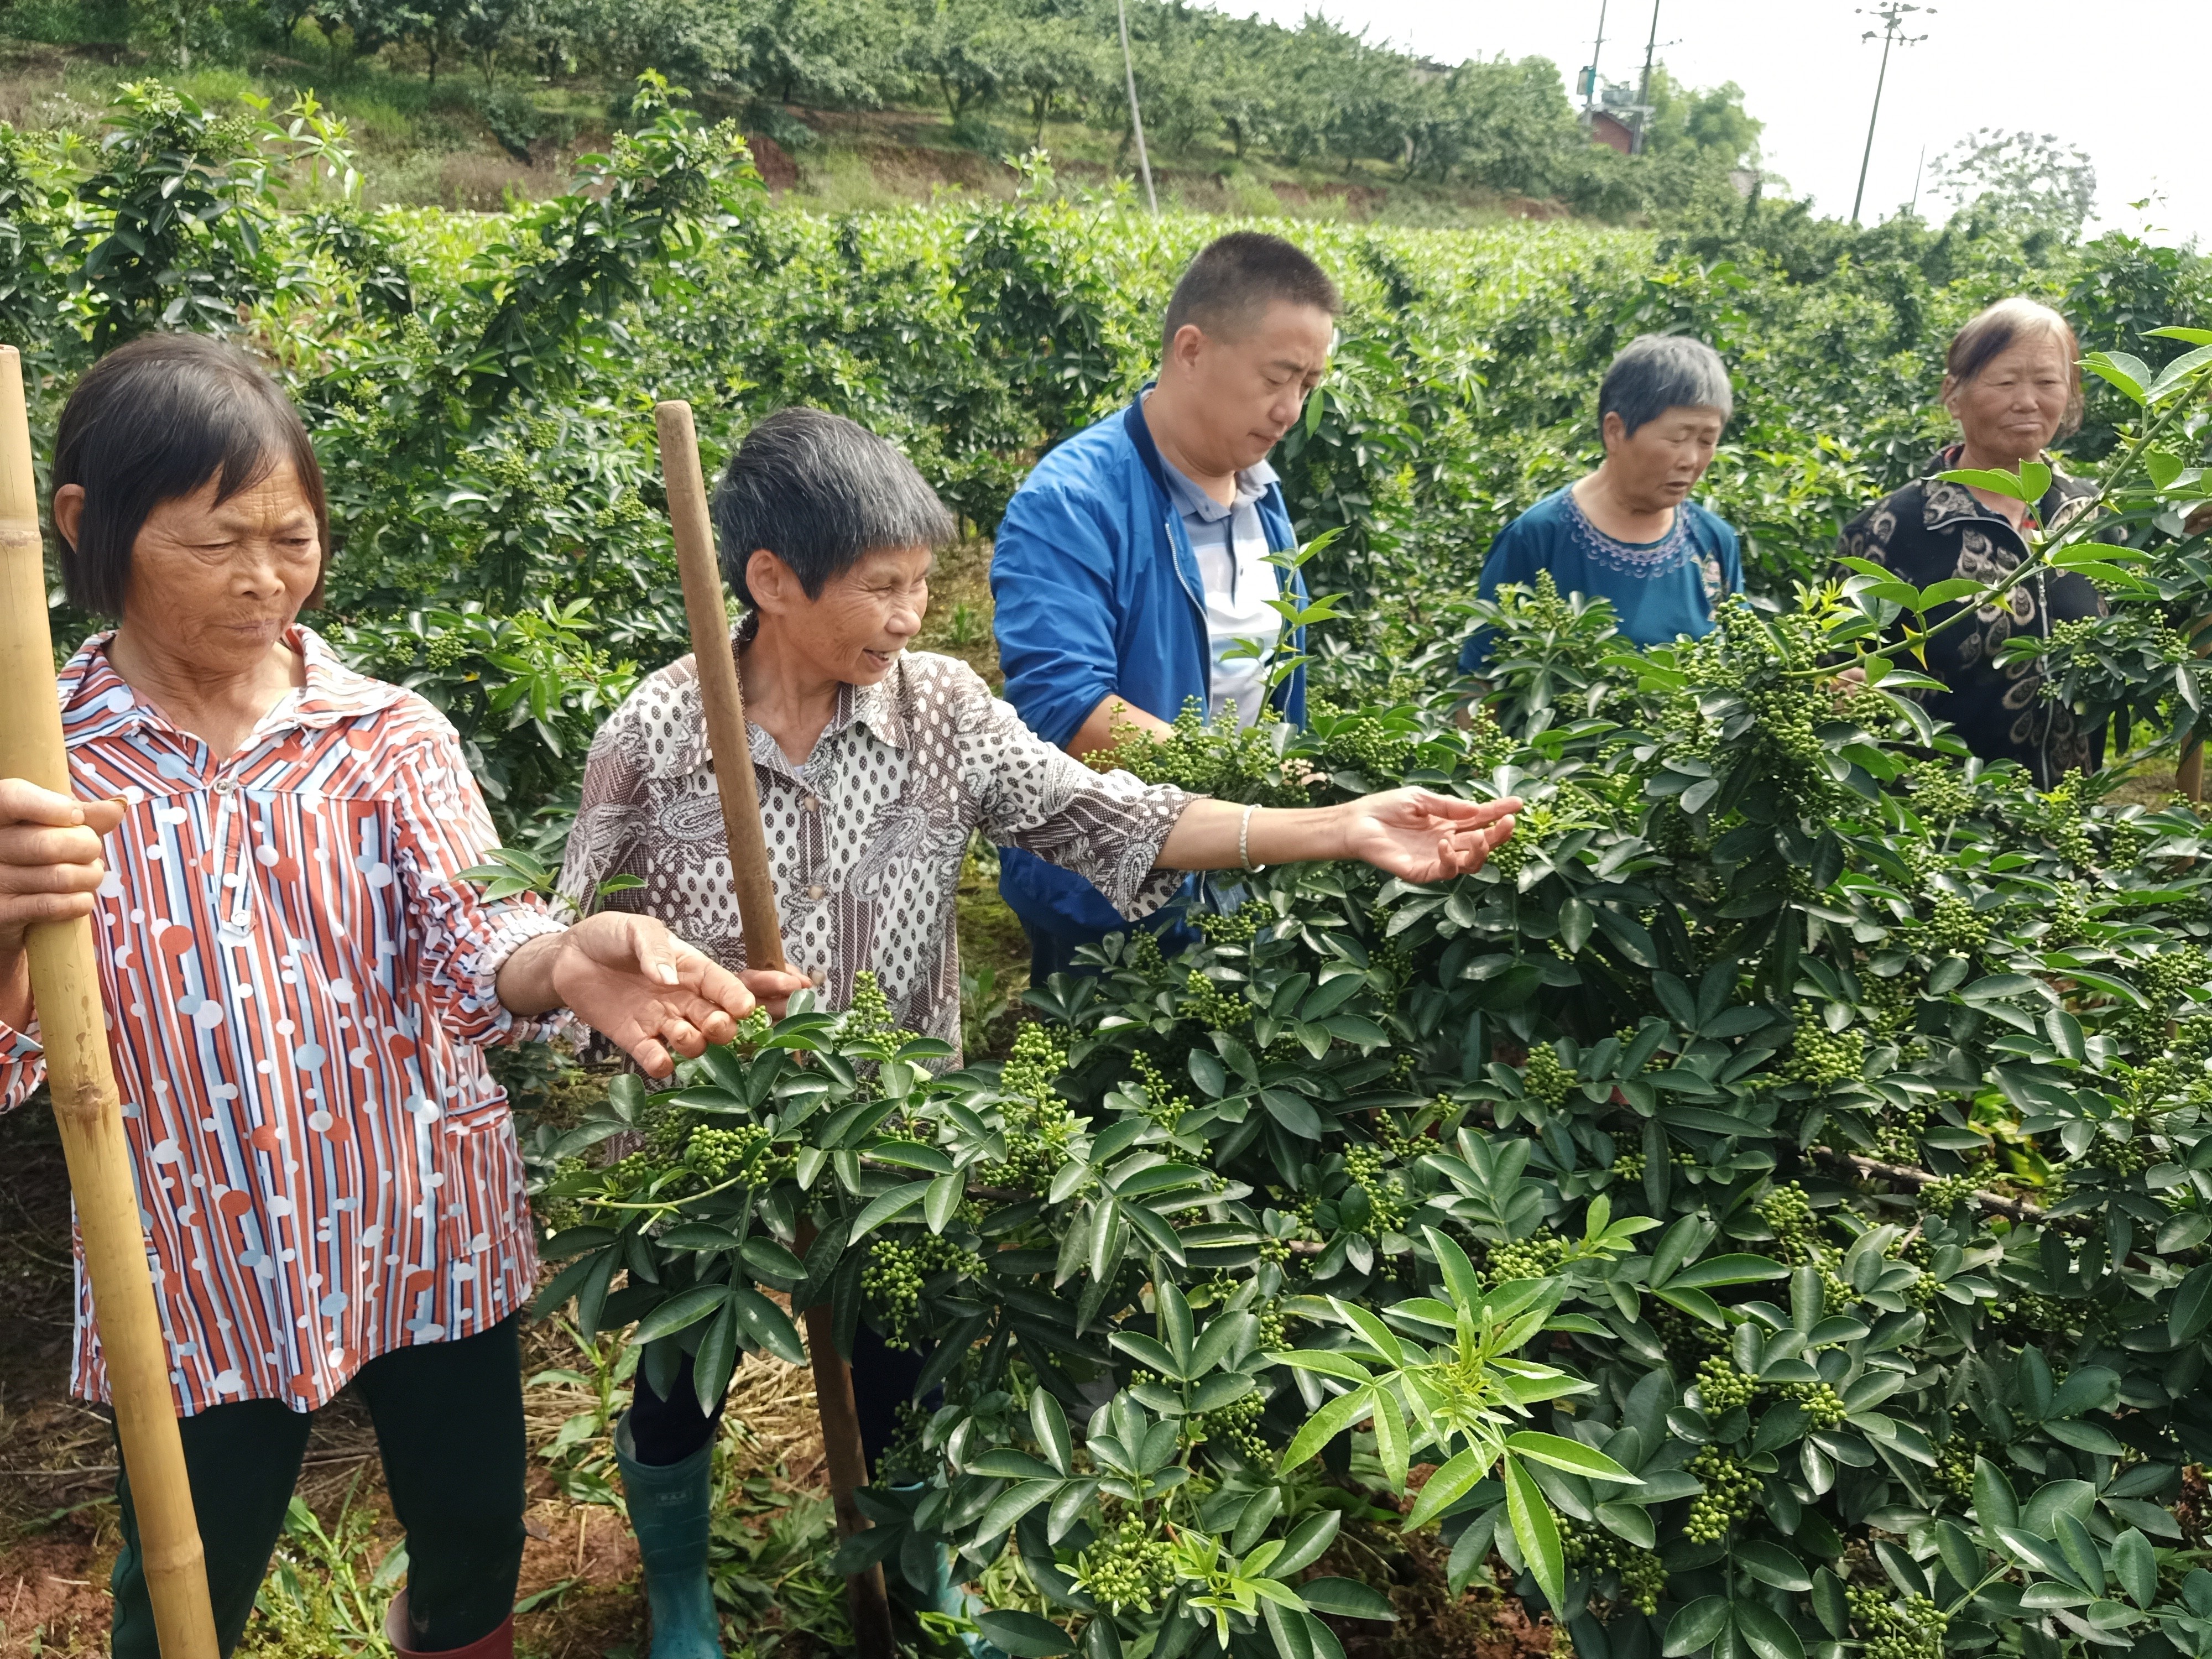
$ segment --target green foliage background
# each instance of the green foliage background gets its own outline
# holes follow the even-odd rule
[[[2109,777],[2038,794],[2013,770],[1978,769],[1893,685],[1838,698],[1825,677],[1926,601],[1825,577],[1838,524],[1931,449],[1940,340],[1978,304],[2014,290],[2055,300],[2106,359],[2072,458],[2106,470],[2112,627],[2062,647],[2069,692],[2170,738],[2203,700],[2187,624],[2204,611],[2202,358],[2149,329],[2207,320],[2203,264],[2120,238],[2066,250],[1969,223],[1850,234],[1774,204],[1733,203],[1661,237],[1566,225],[1462,235],[1341,228],[1303,233],[1351,297],[1337,368],[1281,461],[1302,529],[1340,531],[1308,574],[1351,599],[1316,667],[1314,731],[1131,751],[1133,764],[1237,798],[1330,799],[1397,781],[1531,801],[1517,839],[1481,873],[1431,890],[1336,867],[1267,873],[1188,960],[1115,944],[1097,979],[1042,986],[1011,1060],[946,1072],[951,1054],[887,1030],[879,1003],[757,1028],[655,1099],[625,1084],[583,1124],[532,1134],[540,1205],[585,1333],[629,1324],[656,1376],[690,1350],[709,1389],[744,1351],[798,1352],[767,1286],[897,1334],[934,1330],[945,1402],[906,1449],[918,1488],[872,1494],[877,1527],[849,1547],[921,1579],[940,1540],[1006,1588],[973,1622],[1006,1652],[1334,1654],[1340,1620],[1388,1614],[1371,1584],[1307,1573],[1372,1494],[1445,1529],[1457,1583],[1497,1553],[1530,1606],[1550,1605],[1583,1653],[1905,1658],[1947,1651],[2212,1653],[2212,1585],[2188,1473],[2208,1455],[2203,1381],[2212,1313],[2212,1008],[2203,824],[2187,811],[2106,805]],[[569,195],[509,216],[362,211],[338,133],[307,102],[277,119],[219,121],[156,85],[128,93],[99,152],[0,129],[0,330],[30,346],[41,422],[100,343],[159,325],[237,330],[280,366],[316,430],[343,537],[323,626],[368,671],[416,684],[453,715],[514,839],[558,838],[588,733],[640,672],[684,648],[650,444],[654,398],[692,399],[714,463],[765,410],[808,400],[892,434],[982,532],[1033,456],[1140,384],[1167,285],[1212,227],[1064,194],[1037,166],[1021,200],[833,221],[766,210],[733,130],[689,121],[648,77],[627,131]],[[1708,499],[1742,530],[1755,593],[1698,646],[1626,653],[1601,611],[1541,592],[1471,605],[1481,547],[1502,521],[1588,465],[1593,377],[1619,343],[1655,327],[1698,331],[1729,355],[1741,397]],[[1469,726],[1454,722],[1447,659],[1478,620],[1500,629],[1496,685]],[[585,1154],[633,1130],[643,1149],[611,1165]]]

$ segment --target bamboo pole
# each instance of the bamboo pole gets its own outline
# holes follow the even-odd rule
[[[37,925],[27,932],[28,965],[53,1105],[66,1161],[125,1465],[128,1471],[160,1650],[165,1659],[216,1659],[218,1652],[200,1540],[168,1375],[169,1367],[150,1276],[131,1155],[113,1075],[89,918]],[[61,795],[72,793],[56,692],[35,483],[19,351],[0,345],[0,776],[19,777]]]
[[[657,403],[654,412],[677,557],[744,938],[749,968],[787,969],[734,654],[730,647],[728,618],[709,521],[692,411],[687,402]],[[840,1537],[867,1528],[854,1493],[869,1480],[848,1364],[836,1352],[830,1306],[824,1302],[803,1313]],[[857,1651],[865,1659],[893,1659],[896,1649],[881,1566],[872,1565],[847,1581]]]

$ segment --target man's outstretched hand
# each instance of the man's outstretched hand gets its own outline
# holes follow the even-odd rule
[[[1490,854],[1510,837],[1522,802],[1516,797],[1485,803],[1466,801],[1413,787],[1367,796],[1343,805],[1343,856],[1359,859],[1408,883],[1431,884],[1480,870]]]

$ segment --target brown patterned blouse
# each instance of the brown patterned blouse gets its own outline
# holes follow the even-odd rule
[[[1127,919],[1153,912],[1177,891],[1182,874],[1154,868],[1158,852],[1190,797],[1170,786],[1146,786],[1127,772],[1097,773],[1036,737],[965,663],[938,654],[907,652],[878,685],[842,689],[836,712],[805,764],[796,767],[757,725],[748,727],[787,954],[794,970],[811,975],[831,1007],[847,1006],[856,972],[872,969],[901,1024],[958,1046],[962,1034],[955,900],[969,834],[977,829],[996,845],[1016,845],[1084,875]],[[644,884],[609,896],[606,905],[659,917],[682,938],[732,969],[744,964],[741,929],[693,659],[688,655],[646,679],[595,737],[559,885],[580,906],[609,878],[626,873]]]

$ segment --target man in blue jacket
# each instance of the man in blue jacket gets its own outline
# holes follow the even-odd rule
[[[1160,732],[1194,698],[1212,719],[1251,726],[1267,712],[1302,723],[1305,711],[1302,670],[1269,691],[1268,662],[1282,647],[1282,620],[1269,601],[1303,591],[1269,556],[1297,545],[1281,489],[1266,456],[1297,422],[1326,368],[1340,301],[1334,284],[1310,257],[1280,237],[1239,231],[1210,243],[1180,278],[1166,312],[1159,378],[1133,403],[1052,449],[1013,496],[997,534],[991,573],[1005,696],[1034,731],[1079,756],[1114,745],[1119,726]],[[1127,926],[1088,883],[1042,860],[1012,849],[1001,854],[1000,891],[1031,939],[1033,984],[1070,967],[1074,949]]]

